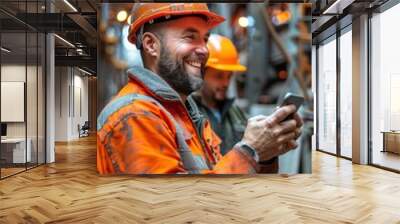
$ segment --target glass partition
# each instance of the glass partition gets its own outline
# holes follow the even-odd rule
[[[3,32],[1,36],[2,55],[1,60],[1,120],[2,127],[1,154],[2,163],[1,170],[2,178],[22,171],[26,170],[26,162],[30,162],[31,154],[30,147],[30,141],[27,146],[26,106],[27,72],[27,50],[26,46],[27,36],[25,32],[11,32],[7,33]]]
[[[372,149],[371,162],[376,165],[400,171],[400,102],[399,98],[400,94],[400,64],[398,60],[398,53],[400,49],[398,42],[400,38],[400,33],[393,27],[397,27],[400,20],[400,4],[399,4],[379,14],[374,15],[371,19],[371,69],[371,116],[372,126],[371,124]]]
[[[351,25],[343,33],[340,37],[340,153],[343,157],[352,158],[352,36]]]
[[[336,129],[337,131],[336,122],[336,97],[337,93],[336,88],[336,36],[333,36],[319,46],[318,51],[318,106],[318,134],[317,145],[318,149],[327,152],[336,154]]]
[[[0,178],[4,178],[11,175],[21,172],[45,162],[45,69],[44,69],[46,53],[45,52],[45,35],[23,21],[26,21],[27,13],[37,13],[42,12],[45,1],[1,1],[0,6],[2,10],[0,12],[0,40],[1,54],[0,59],[1,103],[0,107],[1,129],[2,134],[0,148]]]

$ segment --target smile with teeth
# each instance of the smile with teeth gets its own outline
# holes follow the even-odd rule
[[[186,61],[186,63],[192,66],[200,69],[201,67],[201,62],[199,61]]]

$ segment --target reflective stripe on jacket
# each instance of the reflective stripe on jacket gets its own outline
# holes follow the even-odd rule
[[[235,148],[225,155],[221,156],[219,146],[221,141],[211,128],[208,122],[199,118],[197,109],[193,107],[194,103],[183,104],[180,97],[162,78],[148,70],[140,67],[135,67],[128,71],[129,77],[129,82],[103,110],[98,119],[97,146],[97,166],[99,173],[104,174],[124,173],[131,174],[157,174],[180,173],[223,173],[227,174],[254,173],[257,165],[252,158]]]
[[[221,154],[224,155],[238,142],[242,139],[247,123],[247,118],[243,111],[235,104],[233,99],[227,99],[221,102],[221,106],[220,110],[221,118],[219,121],[208,106],[207,106],[199,92],[195,92],[189,96],[196,104],[201,114],[205,115],[205,118],[209,120],[212,128],[215,133],[222,139],[221,150]]]

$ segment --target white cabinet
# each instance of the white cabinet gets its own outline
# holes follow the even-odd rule
[[[5,159],[7,162],[18,163],[32,162],[32,154],[31,152],[32,142],[30,138],[29,137],[25,143],[25,138],[9,138],[5,139],[2,139],[1,142],[2,152],[9,152],[7,157],[10,157]],[[25,150],[25,146],[27,142],[26,152]],[[11,159],[12,156],[12,161]]]

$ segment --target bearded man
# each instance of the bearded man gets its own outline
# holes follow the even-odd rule
[[[140,49],[144,67],[134,67],[128,71],[129,81],[103,110],[98,118],[97,131],[97,167],[100,174],[128,174],[233,174],[256,173],[258,169],[257,160],[267,160],[297,147],[296,140],[300,134],[301,120],[295,112],[295,106],[284,106],[270,116],[259,116],[249,119],[242,139],[224,156],[220,153],[220,139],[212,130],[208,121],[201,116],[194,102],[186,97],[201,87],[208,55],[207,42],[209,35],[209,30],[224,21],[223,17],[209,11],[206,4],[184,3],[142,3],[136,4],[132,14],[133,22],[130,27],[129,40]],[[290,114],[294,114],[294,118],[284,121]]]

